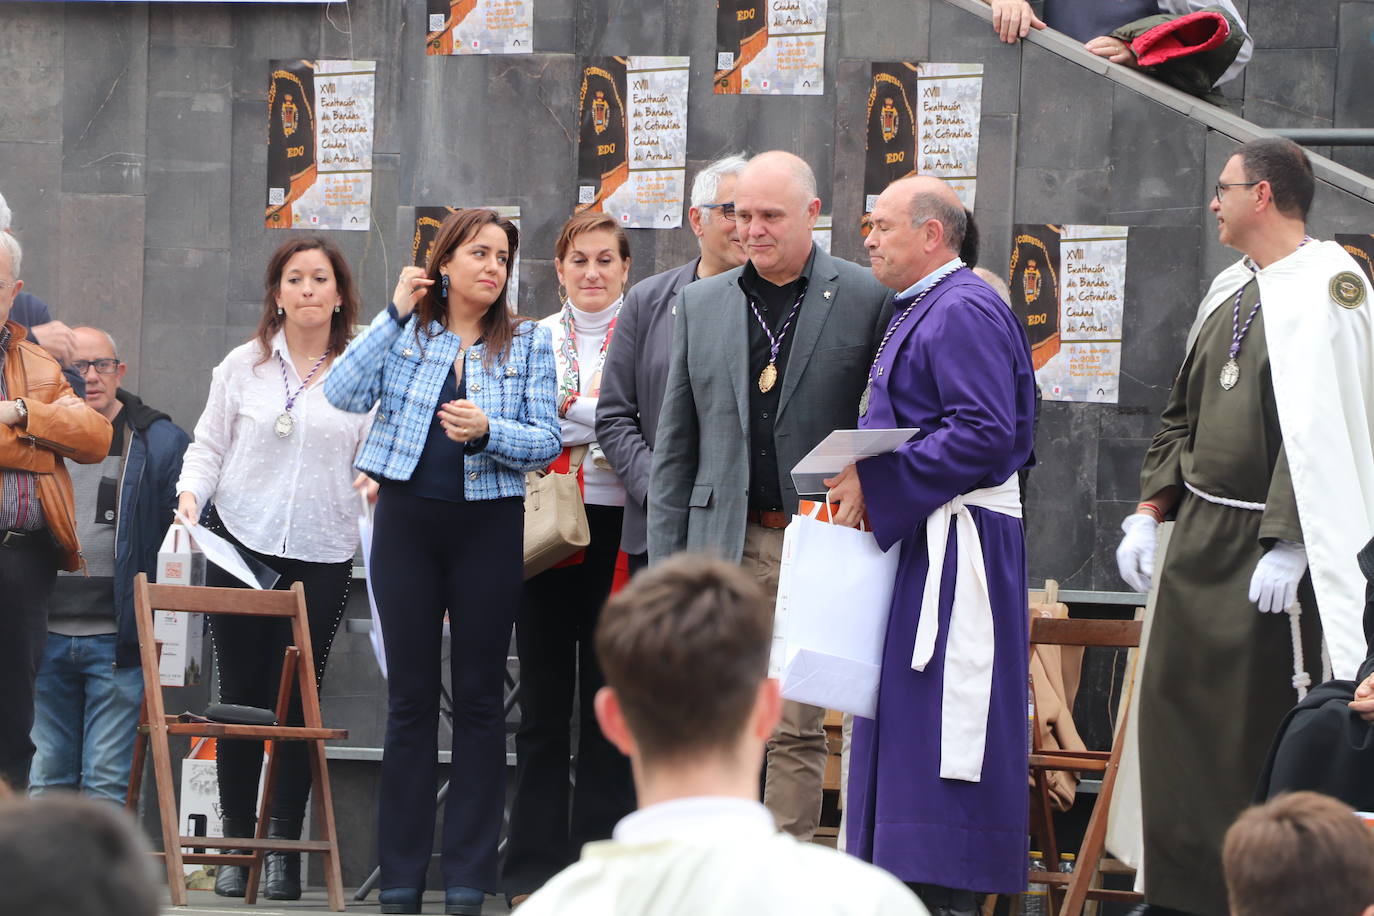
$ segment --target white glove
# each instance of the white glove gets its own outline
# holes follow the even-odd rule
[[[1118,547],[1116,553],[1119,573],[1124,581],[1135,591],[1143,594],[1148,593],[1154,570],[1158,522],[1148,514],[1138,513],[1126,516],[1121,526],[1125,535]]]
[[[1308,566],[1304,545],[1286,540],[1280,540],[1258,560],[1251,580],[1248,595],[1250,601],[1256,602],[1261,613],[1282,613],[1296,601],[1298,586]]]

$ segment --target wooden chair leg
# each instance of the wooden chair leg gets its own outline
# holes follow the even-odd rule
[[[329,848],[322,856],[330,909],[337,912],[345,911],[341,867],[338,854],[338,839],[332,799],[332,793],[324,741],[311,741],[309,753],[312,776],[314,813],[322,838],[328,842]]]
[[[1125,731],[1130,711],[1128,707],[1122,712],[1112,747],[1114,752],[1105,769],[1100,793],[1087,826],[1078,857],[1078,867],[1068,885],[1060,916],[1081,916],[1087,897],[1087,892],[1097,871],[1104,849],[1110,807],[1119,765],[1119,751],[1124,747]]]
[[[187,899],[181,847],[179,841],[179,820],[168,740],[165,725],[157,720],[150,723],[150,740],[157,788],[159,811],[164,843],[164,858],[168,877],[169,895],[174,906],[187,906]]]
[[[285,724],[289,710],[291,692],[295,682],[300,655],[299,648],[289,645],[284,653],[275,713],[278,724]],[[268,755],[259,807],[256,835],[259,839],[265,837],[270,814],[272,797],[274,793],[278,769],[277,745],[272,742]],[[264,853],[258,851],[255,855],[255,861],[249,869],[244,902],[251,905],[256,902],[264,860]]]
[[[135,736],[129,781],[126,793],[125,809],[136,817],[147,753],[149,736],[142,731],[137,731]],[[147,706],[146,701],[142,705],[139,727],[147,726],[148,722]]]

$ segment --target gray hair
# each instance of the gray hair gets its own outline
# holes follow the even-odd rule
[[[0,232],[6,232],[10,230],[12,222],[12,212],[10,208],[7,204],[3,194],[0,194]]]
[[[708,204],[714,203],[718,192],[721,179],[731,175],[737,175],[744,170],[748,160],[741,154],[732,154],[712,162],[703,168],[694,179],[691,190],[690,206],[698,209]]]
[[[22,258],[22,249],[17,239],[11,233],[0,231],[0,249],[3,249],[10,263],[11,280],[19,280]]]
[[[962,245],[967,226],[965,211],[961,204],[950,205],[941,195],[925,192],[919,192],[912,195],[910,206],[912,225],[918,227],[928,220],[934,219],[942,225],[945,245],[952,251],[958,252]]]

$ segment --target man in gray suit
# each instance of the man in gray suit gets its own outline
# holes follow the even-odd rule
[[[734,194],[736,179],[747,163],[742,156],[732,155],[708,164],[694,179],[688,216],[691,229],[698,239],[701,255],[693,261],[642,280],[631,289],[619,313],[614,338],[606,356],[596,414],[597,439],[627,492],[620,548],[627,554],[631,575],[647,564],[647,502],[653,450],[670,359],[674,319],[674,300],[679,290],[689,283],[741,266],[746,258],[735,223]]]
[[[742,564],[775,601],[784,529],[799,502],[789,470],[833,429],[856,427],[858,403],[872,358],[890,315],[890,294],[866,269],[822,252],[810,238],[820,207],[813,172],[799,157],[774,150],[755,157],[739,177],[734,196],[737,225],[750,263],[683,288],[678,294],[672,360],[658,426],[649,493],[649,550],[651,563],[683,549],[711,553]],[[764,801],[783,830],[806,841],[812,837],[819,817],[826,750],[821,709],[788,701],[768,749]]]

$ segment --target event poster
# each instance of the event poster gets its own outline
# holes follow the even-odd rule
[[[367,230],[371,227],[371,202],[376,61],[348,60],[273,60],[268,96],[267,228]]]
[[[1127,226],[1021,225],[1016,227],[1009,274],[1013,309],[1025,324],[1032,347],[1033,366],[1045,400],[1108,403],[1118,403],[1128,233]]]
[[[433,55],[533,53],[533,0],[426,0],[427,23],[426,54]]]
[[[602,211],[614,216],[624,228],[668,229],[681,227],[685,192],[689,58],[633,56],[594,59],[584,62],[579,90],[578,193],[575,212]]]
[[[438,231],[444,220],[460,208],[443,206],[416,206],[411,246],[411,265],[427,267],[432,246]],[[520,254],[518,250],[508,270],[508,281],[507,304],[513,314],[518,312]],[[510,220],[519,231],[521,227],[520,206],[486,206],[503,217]]]
[[[874,62],[871,66],[870,88],[866,100],[864,215],[870,214],[880,193],[894,180],[916,174],[931,175],[945,179],[970,211],[975,204],[983,67],[977,64]]]
[[[1060,351],[1059,278],[1059,259],[1060,227],[1040,224],[1015,225],[1008,275],[1008,283],[1011,295],[1011,306],[1026,330],[1031,348],[1033,367],[1037,372]]]
[[[1374,282],[1374,235],[1364,234],[1336,234],[1334,238],[1358,263],[1368,279]]]
[[[827,0],[717,0],[717,52],[714,92],[720,94],[823,95]]]
[[[968,210],[974,209],[981,116],[983,69],[982,64],[924,63],[919,66],[919,122],[918,139],[920,152],[917,173],[942,178],[950,185]]]

